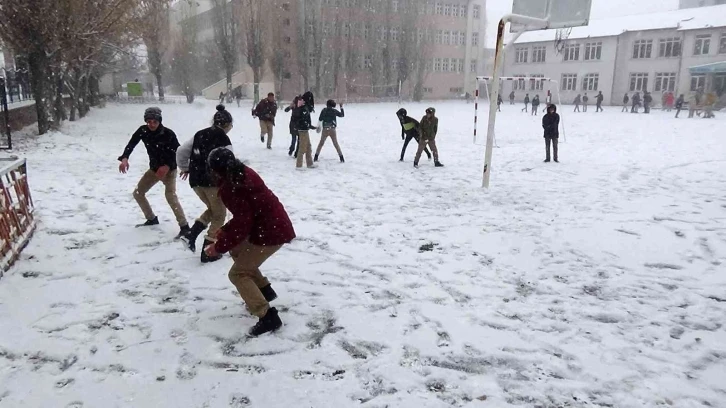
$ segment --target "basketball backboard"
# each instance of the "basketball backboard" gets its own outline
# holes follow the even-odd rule
[[[592,0],[514,0],[513,5],[512,14],[520,15],[540,19],[547,20],[548,24],[544,27],[528,27],[524,25],[512,23],[510,29],[513,33],[532,30],[547,29],[553,29],[588,25],[589,21],[592,4]]]

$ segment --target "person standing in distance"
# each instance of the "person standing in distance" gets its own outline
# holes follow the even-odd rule
[[[205,206],[205,210],[192,226],[188,234],[182,238],[192,252],[196,252],[196,239],[209,225],[209,229],[204,239],[204,248],[216,241],[216,234],[225,222],[226,214],[226,209],[219,196],[218,188],[211,178],[207,166],[207,159],[211,151],[219,147],[225,147],[231,151],[232,143],[227,135],[233,126],[233,118],[223,105],[217,105],[212,126],[199,131],[178,149],[176,154],[177,164],[183,180],[189,179],[190,186]],[[209,258],[203,250],[200,258],[202,263],[214,262],[222,258]]]
[[[602,103],[604,99],[604,94],[603,96],[602,91],[599,91],[598,95],[596,97],[596,113],[604,111],[602,107]]]
[[[559,127],[560,117],[557,113],[557,108],[555,104],[551,104],[548,108],[547,114],[542,118],[542,124],[544,131],[544,136],[546,148],[546,158],[543,162],[550,162],[551,157],[550,154],[550,145],[552,145],[554,152],[554,161],[558,163],[558,147]]]
[[[256,172],[235,158],[234,154],[226,148],[216,148],[208,156],[208,167],[219,190],[219,195],[226,208],[232,213],[232,219],[223,226],[218,233],[216,242],[203,249],[210,258],[215,258],[226,252],[230,253],[234,261],[228,275],[244,301],[250,313],[260,319],[248,333],[253,337],[279,329],[283,325],[277,310],[268,303],[278,298],[269,281],[260,271],[260,266],[286,244],[291,242],[296,236],[292,223],[283,205]]]
[[[277,105],[274,93],[269,92],[266,99],[261,100],[252,112],[252,116],[259,118],[261,143],[265,143],[265,135],[267,135],[267,149],[272,149],[271,144],[273,136],[273,131],[275,124],[275,119],[277,112]]]
[[[130,166],[128,160],[137,145],[143,141],[149,158],[149,169],[142,176],[133,194],[147,221],[136,226],[150,226],[159,224],[158,218],[153,211],[146,197],[146,193],[160,181],[165,185],[165,197],[174,214],[181,231],[176,238],[180,238],[189,232],[189,227],[182,207],[179,202],[176,192],[176,176],[177,172],[176,153],[179,144],[176,134],[170,129],[162,125],[162,110],[157,107],[148,107],[144,113],[144,120],[146,124],[139,127],[133,135],[124,150],[123,154],[117,159],[121,162],[118,170],[125,175],[128,171]]]

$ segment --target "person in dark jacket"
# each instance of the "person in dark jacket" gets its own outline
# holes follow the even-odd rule
[[[178,167],[181,171],[181,177],[185,181],[188,177],[190,185],[195,193],[206,207],[205,211],[195,222],[187,235],[183,238],[192,252],[196,252],[196,239],[209,225],[209,229],[204,239],[203,248],[216,241],[216,234],[224,223],[226,216],[226,210],[218,195],[218,189],[210,177],[207,165],[207,159],[211,151],[219,147],[225,147],[232,151],[232,143],[227,134],[233,128],[233,118],[223,105],[217,105],[212,126],[198,132],[178,149],[176,154]],[[222,258],[209,258],[203,250],[201,256],[201,263],[213,262]]]
[[[554,161],[558,163],[558,147],[559,129],[560,117],[557,113],[557,108],[555,104],[551,104],[546,115],[542,118],[542,125],[544,130],[544,134],[546,149],[546,158],[543,162],[550,162],[550,145],[552,145],[554,152]]]
[[[232,215],[232,219],[219,230],[216,242],[206,247],[205,251],[209,257],[217,257],[221,254],[229,252],[234,261],[228,275],[230,280],[237,289],[251,314],[260,319],[249,331],[249,336],[256,336],[279,329],[283,325],[277,310],[268,303],[278,298],[269,281],[261,272],[259,268],[268,259],[296,237],[292,223],[283,205],[256,172],[239,161],[229,149],[217,148],[212,151],[208,158],[208,167],[218,188],[221,200]]]
[[[422,119],[420,123],[420,139],[414,162],[414,167],[418,168],[421,154],[426,146],[427,144],[430,148],[434,158],[435,167],[445,167],[439,160],[438,151],[435,139],[438,131],[438,119],[435,115],[435,108],[431,107],[426,109],[426,114]]]
[[[312,92],[308,91],[298,100],[297,105],[293,110],[293,114],[297,119],[295,125],[298,135],[299,152],[296,156],[296,168],[302,168],[304,156],[307,168],[315,168],[312,155],[312,150],[309,131],[318,129],[312,125],[311,112],[314,112],[314,101]]]
[[[535,95],[531,102],[532,106],[532,115],[537,115],[538,108],[540,104],[540,100],[539,95]]]
[[[589,98],[587,95],[586,91],[582,99],[583,105],[583,112],[587,112],[587,110]]]
[[[291,143],[288,154],[290,156],[297,157],[298,150],[299,146],[297,142],[298,142],[298,135],[296,125],[298,119],[295,115],[294,109],[297,105],[298,101],[302,99],[302,95],[297,95],[293,100],[289,106],[284,109],[285,112],[294,111],[291,115],[289,126],[289,130],[291,135]]]
[[[573,112],[580,112],[580,106],[582,102],[582,99],[581,94],[578,94],[573,101],[573,103],[575,106]]]
[[[510,106],[515,104],[515,92],[513,91],[511,91],[509,95]]]
[[[138,143],[143,141],[149,157],[149,168],[142,177],[133,193],[134,197],[146,218],[146,222],[137,226],[150,226],[159,224],[158,218],[154,213],[146,197],[146,193],[161,180],[165,187],[165,197],[175,216],[177,223],[181,227],[177,239],[188,233],[189,227],[182,207],[179,202],[176,192],[176,176],[177,172],[176,153],[179,144],[176,134],[170,129],[162,125],[161,109],[155,106],[145,109],[144,118],[146,125],[140,126],[132,136],[123,153],[118,159],[121,163],[118,170],[125,175],[130,167],[128,160]]]
[[[404,141],[400,157],[400,161],[403,162],[406,149],[410,141],[413,139],[420,144],[420,138],[419,134],[420,126],[419,122],[408,116],[406,109],[401,108],[396,113],[397,116],[401,125],[401,136]],[[424,150],[430,160],[431,158],[431,154],[425,146]]]
[[[524,112],[528,112],[529,110],[528,106],[530,102],[529,94],[526,94],[524,100],[525,107],[520,111]]]
[[[326,104],[326,108],[323,109],[319,117],[318,132],[320,132],[322,127],[322,135],[314,156],[315,163],[319,160],[319,156],[327,138],[330,137],[339,157],[341,163],[345,162],[342,152],[337,139],[337,117],[341,118],[345,116],[343,105],[340,105],[340,112],[335,108],[337,103],[333,100],[328,100]]]
[[[621,111],[622,112],[626,112],[627,114],[628,109],[629,99],[630,99],[627,93],[626,93],[623,98],[623,107]]]
[[[252,112],[252,116],[259,118],[261,142],[265,143],[265,135],[267,135],[267,149],[272,149],[271,144],[273,137],[273,131],[275,124],[275,119],[277,112],[277,105],[274,93],[269,92],[266,99],[261,100]]]
[[[604,97],[601,90],[596,97],[596,113],[604,111],[602,107],[602,103],[604,99]]]
[[[498,94],[497,101],[497,108],[500,113],[501,111],[501,106],[503,102],[503,99],[501,94]]]
[[[643,99],[644,113],[649,114],[650,112],[650,107],[652,103],[653,99],[651,94],[647,91],[645,91]]]
[[[684,94],[681,94],[677,99],[675,103],[675,106],[677,111],[675,117],[678,118],[681,110],[683,109],[683,106],[685,102],[685,99]]]
[[[632,104],[631,113],[639,113],[639,108],[641,101],[641,97],[639,92],[637,92],[633,95],[632,100]]]

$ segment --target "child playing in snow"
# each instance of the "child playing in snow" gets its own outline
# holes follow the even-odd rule
[[[319,119],[318,133],[320,132],[322,127],[322,135],[318,146],[314,156],[314,160],[316,163],[327,138],[330,137],[339,157],[341,163],[345,162],[342,152],[337,139],[337,117],[343,118],[345,115],[342,103],[340,112],[335,109],[337,103],[333,100],[327,100],[326,107],[321,112]]]
[[[401,152],[400,161],[403,162],[406,149],[411,139],[415,139],[420,144],[419,135],[419,122],[407,115],[407,111],[401,107],[396,113],[397,116],[401,125],[401,136],[404,141],[403,147]],[[430,160],[431,158],[431,154],[425,146],[424,150]]]
[[[419,145],[414,162],[414,167],[418,169],[418,163],[422,152],[426,147],[427,143],[431,149],[434,159],[435,167],[443,167],[439,160],[437,147],[435,141],[438,129],[438,119],[435,115],[435,108],[431,107],[426,110],[426,114],[422,119],[420,123],[420,138]]]

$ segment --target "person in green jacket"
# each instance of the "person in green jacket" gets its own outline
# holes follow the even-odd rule
[[[421,138],[414,162],[414,167],[418,168],[418,164],[421,154],[428,144],[430,148],[434,158],[435,167],[443,167],[443,164],[439,160],[438,151],[435,140],[438,129],[438,119],[435,115],[435,108],[431,107],[426,110],[426,114],[420,122],[421,133],[420,138]]]
[[[314,156],[314,161],[317,162],[322,149],[328,137],[330,137],[337,152],[341,163],[345,162],[342,152],[337,139],[337,118],[345,116],[343,104],[340,105],[341,110],[339,111],[335,108],[337,103],[333,100],[327,100],[326,107],[321,112],[319,119],[318,132],[322,131],[322,135],[318,146]]]

